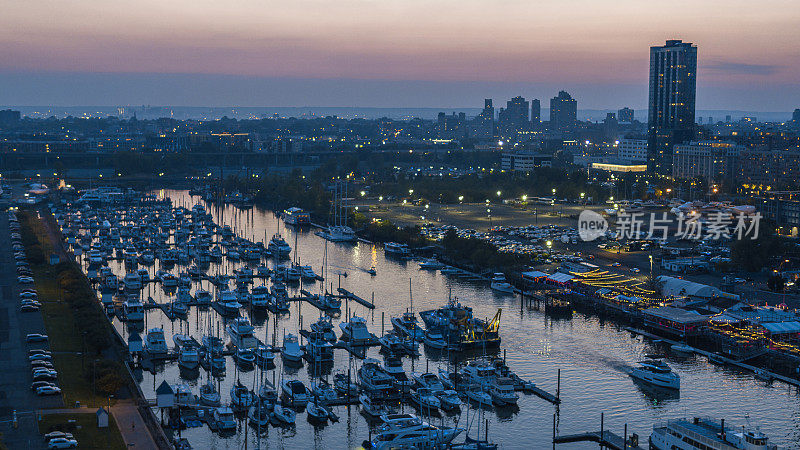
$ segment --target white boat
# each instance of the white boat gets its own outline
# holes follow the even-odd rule
[[[248,419],[249,423],[259,428],[263,428],[269,425],[271,414],[271,408],[267,408],[262,402],[257,402],[253,405],[251,405],[248,411]]]
[[[277,426],[290,426],[295,424],[296,416],[295,411],[288,407],[283,406],[276,403],[270,416],[271,423]]]
[[[411,392],[411,400],[419,406],[423,411],[429,411],[438,410],[441,405],[439,400],[430,389],[420,387]]]
[[[250,367],[255,363],[255,355],[252,349],[244,348],[238,348],[234,354],[234,358],[237,363],[241,366]]]
[[[242,305],[238,302],[238,298],[237,294],[233,291],[228,290],[220,291],[218,298],[217,303],[223,315],[233,315],[238,314],[239,310]]]
[[[346,225],[340,225],[336,226],[329,226],[325,231],[316,233],[318,235],[332,242],[355,242],[357,238],[353,229]]]
[[[429,331],[426,331],[423,338],[423,343],[427,346],[434,349],[443,349],[447,348],[447,343],[444,339],[441,334]]]
[[[327,421],[328,417],[328,413],[327,409],[326,409],[315,402],[309,402],[306,408],[308,420],[319,423],[323,423]]]
[[[430,259],[425,259],[419,264],[419,268],[425,270],[437,270],[443,268],[444,264],[433,258],[428,258]]]
[[[304,406],[310,401],[311,397],[310,393],[302,381],[288,379],[283,381],[282,386],[281,384],[282,397],[293,406]]]
[[[334,332],[333,327],[330,316],[320,316],[316,322],[312,323],[310,327],[312,332],[320,335],[326,340],[331,343],[335,343],[337,339],[336,335]]]
[[[199,306],[210,306],[212,302],[212,296],[210,292],[202,289],[197,289],[199,290],[195,291],[194,298],[195,303]]]
[[[672,389],[680,389],[680,378],[678,374],[672,372],[671,368],[665,363],[659,360],[646,360],[639,363],[639,367],[630,368],[629,375],[634,378],[655,386]]]
[[[422,421],[416,424],[409,424],[397,425],[386,431],[379,433],[370,441],[364,441],[363,446],[368,449],[381,450],[405,448],[446,448],[459,434],[463,432],[463,428],[437,427]]]
[[[243,410],[247,408],[253,403],[254,399],[254,395],[248,388],[237,381],[230,389],[231,403],[233,407],[238,409]]]
[[[310,215],[302,209],[297,207],[292,207],[283,211],[282,218],[287,225],[298,226],[308,225],[310,222]]]
[[[349,341],[351,345],[363,345],[373,340],[372,334],[368,331],[365,319],[358,316],[354,316],[347,322],[343,322],[339,325],[342,331],[342,339]]]
[[[514,293],[514,286],[508,283],[503,273],[494,273],[491,282],[490,287],[494,290],[499,292],[508,293]]]
[[[178,359],[178,364],[181,368],[189,370],[193,370],[198,368],[200,361],[200,356],[198,351],[194,347],[186,346],[181,349]]]
[[[209,406],[220,406],[220,396],[216,388],[213,383],[209,379],[209,381],[200,386],[200,398],[199,400],[202,405]]]
[[[296,335],[289,333],[284,338],[283,347],[281,352],[282,358],[288,362],[294,363],[298,363],[302,362],[303,352],[299,344],[298,338]]]
[[[694,353],[694,348],[688,345],[684,344],[675,344],[671,346],[671,350],[676,354],[683,356],[692,356]]]
[[[768,436],[755,427],[743,427],[739,428],[727,427],[724,420],[694,417],[669,420],[665,423],[655,425],[649,439],[650,448],[656,450],[689,450],[712,449],[772,450],[777,450],[777,446],[770,443]]]
[[[317,275],[314,271],[312,267],[313,266],[307,265],[303,266],[299,266],[300,275],[303,280],[312,281],[317,279]]]
[[[240,349],[252,349],[257,346],[258,342],[253,334],[254,328],[250,323],[249,320],[243,317],[235,317],[226,327],[227,332],[233,344]]]
[[[401,257],[406,257],[410,255],[410,250],[408,245],[394,242],[388,242],[384,244],[384,249],[386,254],[389,255]]]
[[[123,280],[123,283],[126,289],[132,291],[139,291],[142,287],[142,281],[141,276],[137,273],[131,272],[126,274]]]
[[[391,412],[387,405],[379,400],[375,399],[364,393],[364,394],[359,395],[359,403],[361,407],[362,412],[372,417],[378,417],[382,415],[388,414]]]
[[[368,357],[363,363],[357,373],[358,381],[361,387],[372,397],[385,397],[395,393],[394,385],[396,380],[391,374],[387,373],[377,360]]]
[[[266,286],[262,285],[253,287],[253,288],[249,297],[250,299],[250,305],[255,308],[266,308],[269,304],[269,296],[270,298],[269,290]]]
[[[140,321],[144,320],[144,307],[137,297],[133,296],[129,296],[123,304],[123,309],[122,314],[126,321]]]
[[[514,382],[510,377],[495,376],[489,385],[488,392],[496,404],[501,405],[509,405],[516,404],[519,398],[518,394],[515,393]]]
[[[228,407],[218,407],[214,409],[213,416],[213,422],[216,429],[222,431],[231,430],[235,430],[237,426],[235,418],[232,409]]]
[[[144,350],[151,355],[163,355],[167,353],[168,349],[163,330],[162,328],[153,328],[148,331],[144,345]]]
[[[465,394],[468,399],[476,403],[480,406],[492,406],[492,399],[491,395],[484,391],[480,385],[473,384],[466,387],[465,390]]]
[[[444,390],[444,386],[438,376],[432,373],[415,373],[411,376],[419,387],[426,388],[432,391],[439,391]]]
[[[463,368],[462,368],[460,373],[463,379],[469,384],[477,385],[483,388],[487,388],[495,376],[495,371],[494,367],[484,360],[479,360],[475,361],[471,361]]]
[[[433,392],[439,400],[442,409],[450,411],[454,410],[459,409],[462,403],[460,397],[456,391],[451,389],[441,390]]]
[[[272,346],[268,344],[266,345],[259,344],[254,351],[256,362],[261,365],[267,365],[273,362],[275,357],[274,352]]]
[[[287,242],[283,238],[280,234],[275,234],[271,239],[268,245],[268,249],[273,256],[280,257],[284,257],[289,255],[291,251],[291,248]]]

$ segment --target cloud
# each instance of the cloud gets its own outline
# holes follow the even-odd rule
[[[769,76],[777,73],[777,72],[784,67],[780,65],[762,64],[754,64],[725,61],[720,61],[706,66],[704,67],[712,71],[729,75],[758,75]]]

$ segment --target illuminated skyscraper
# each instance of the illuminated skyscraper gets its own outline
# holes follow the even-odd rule
[[[566,91],[559,91],[558,95],[550,100],[550,127],[555,130],[565,131],[572,130],[575,126],[577,119],[577,101],[570,96]]]
[[[680,40],[668,40],[664,46],[655,46],[650,49],[649,103],[648,126],[648,170],[667,175],[671,174],[672,155],[674,145],[691,140],[694,136],[697,56],[697,47],[690,43],[685,43]]]

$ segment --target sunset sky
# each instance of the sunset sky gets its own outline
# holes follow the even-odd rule
[[[580,108],[645,107],[647,99],[648,47],[676,37],[699,45],[698,108],[788,111],[800,106],[800,8],[795,0],[738,1],[674,1],[666,3],[637,0],[445,0],[233,1],[0,0],[0,104],[59,105],[167,104],[193,106],[476,106],[483,97],[521,95],[546,99],[565,88],[578,98]]]

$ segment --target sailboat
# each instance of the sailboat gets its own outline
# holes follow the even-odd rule
[[[355,242],[356,238],[355,233],[352,228],[347,225],[347,219],[348,209],[344,202],[347,200],[347,187],[346,182],[336,182],[331,209],[332,223],[323,231],[319,231],[315,234],[333,242]]]

